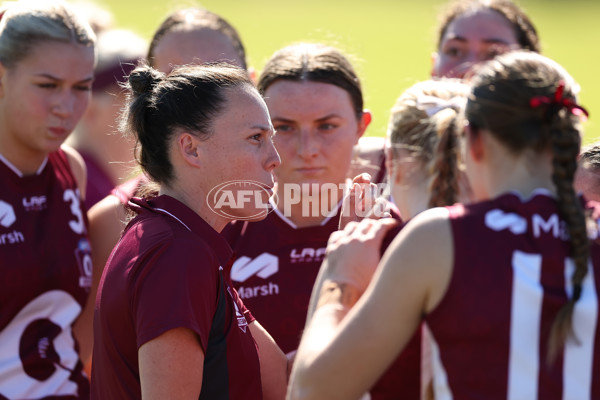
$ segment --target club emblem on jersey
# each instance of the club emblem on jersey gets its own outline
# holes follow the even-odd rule
[[[80,273],[79,282],[79,286],[87,290],[91,287],[92,281],[92,265],[91,250],[91,246],[89,242],[85,237],[79,240],[76,250],[75,248],[75,255],[78,265]]]
[[[236,319],[238,324],[238,328],[243,332],[245,333],[247,329],[248,325],[248,323],[245,317],[240,313],[235,297],[232,293],[230,287],[227,287],[227,290],[233,302],[235,309]]]
[[[0,225],[6,228],[10,227],[16,220],[16,215],[12,206],[4,201],[0,200]]]

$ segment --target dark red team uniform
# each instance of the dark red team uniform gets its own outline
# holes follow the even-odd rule
[[[286,353],[297,349],[306,318],[311,291],[325,254],[327,241],[331,233],[338,229],[339,215],[324,220],[320,226],[298,228],[277,210],[269,213],[264,220],[257,222],[236,221],[228,225],[222,232],[234,251],[236,258],[231,270],[231,279],[241,298],[257,320],[273,337],[281,349]]]
[[[0,399],[89,399],[89,379],[84,375],[78,353],[78,346],[72,334],[71,326],[78,317],[85,304],[91,281],[92,268],[90,246],[87,237],[86,212],[66,154],[61,150],[51,153],[35,175],[25,176],[0,155],[0,243],[0,380]]]
[[[555,364],[549,366],[546,359],[550,329],[556,315],[572,290],[570,280],[574,266],[567,257],[570,248],[565,224],[559,216],[556,201],[541,190],[526,201],[515,194],[505,194],[493,200],[467,206],[457,205],[449,207],[455,252],[453,272],[447,291],[440,304],[425,318],[433,339],[434,388],[438,399],[600,399],[600,332],[598,328],[598,298],[600,254],[597,226],[590,234],[592,240],[590,269],[584,281],[582,295],[576,305],[573,321],[574,331],[579,344],[570,338]],[[596,222],[600,216],[600,205],[591,202],[586,205]]]
[[[262,399],[259,358],[248,324],[254,320],[232,288],[222,269],[230,262],[232,252],[226,241],[198,215],[183,204],[169,196],[160,196],[151,200],[132,199],[129,204],[138,215],[129,223],[121,239],[113,251],[105,268],[98,292],[94,325],[95,341],[93,358],[92,399],[141,399],[137,353],[140,346],[169,330],[180,327],[188,328],[197,334],[205,354],[204,369],[200,399]]]
[[[297,349],[306,319],[311,292],[325,253],[327,242],[331,233],[338,229],[339,214],[326,219],[318,226],[298,228],[277,210],[269,213],[265,220],[257,222],[236,221],[228,225],[222,232],[234,250],[236,259],[231,269],[231,279],[239,294],[256,319],[273,337],[282,350],[287,353]],[[395,399],[420,399],[420,376],[421,356],[420,335],[415,334],[409,345],[370,392],[372,400]],[[391,234],[387,244],[391,241]]]

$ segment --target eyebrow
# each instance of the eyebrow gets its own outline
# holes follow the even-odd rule
[[[341,118],[341,116],[335,113],[332,113],[320,118],[319,118],[315,120],[316,122],[320,122],[328,120],[332,118]],[[273,121],[291,123],[295,123],[295,121],[293,120],[281,117],[273,117],[272,119]]]
[[[35,76],[42,77],[52,80],[57,81],[63,81],[63,79],[62,79],[46,73],[38,73],[40,74],[35,74]],[[77,82],[78,83],[87,83],[93,81],[94,78],[93,77],[89,77]]]
[[[267,132],[268,131],[274,131],[274,129],[272,125],[271,126],[259,125],[254,125],[250,127],[250,129],[255,130],[259,130]]]
[[[506,41],[502,39],[496,38],[487,38],[483,40],[484,43],[491,44],[504,44],[508,45],[509,43]],[[464,37],[456,35],[456,36],[449,37],[448,36],[447,41],[454,40],[462,42],[468,42],[468,40]]]

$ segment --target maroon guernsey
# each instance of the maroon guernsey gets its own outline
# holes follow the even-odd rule
[[[570,338],[554,364],[549,365],[546,359],[550,329],[558,310],[567,300],[567,296],[572,290],[570,279],[574,266],[568,258],[569,246],[565,224],[559,216],[556,200],[539,190],[529,199],[523,200],[516,194],[505,194],[493,200],[467,206],[457,205],[449,207],[455,252],[453,272],[447,292],[440,303],[426,318],[433,340],[433,363],[436,398],[449,399],[578,399],[600,399],[600,331],[598,327],[598,288],[600,284],[600,254],[597,226],[591,232],[591,264],[583,285],[582,296],[576,304],[573,323],[578,343]],[[600,216],[600,205],[591,202],[586,205],[596,222]]]
[[[276,209],[262,221],[254,222],[237,221],[227,226],[222,233],[226,238],[234,251],[236,259],[231,270],[231,279],[241,298],[257,320],[273,337],[281,349],[286,353],[297,349],[306,319],[309,301],[312,288],[325,254],[326,246],[330,234],[337,229],[339,216],[326,219],[320,226],[298,228]]]
[[[87,236],[87,221],[82,199],[66,155],[61,149],[50,154],[35,175],[26,176],[0,155],[0,296],[0,399],[89,399],[89,382],[83,373],[71,327],[85,304],[91,281],[92,270],[90,248]]]
[[[102,277],[97,298],[94,326],[95,338],[92,379],[92,399],[141,399],[137,354],[139,347],[170,329],[184,327],[196,332],[205,353],[205,359],[201,399],[262,399],[262,394],[259,362],[256,346],[248,326],[253,319],[222,272],[231,258],[231,250],[226,241],[194,212],[178,201],[168,196],[160,196],[151,200],[132,199],[129,204],[138,215],[130,222],[110,257]]]
[[[324,257],[329,235],[338,228],[339,215],[326,219],[318,226],[298,228],[276,209],[264,220],[257,222],[236,221],[225,228],[223,233],[234,250],[236,258],[231,271],[231,278],[245,304],[260,323],[273,337],[282,350],[287,353],[297,349],[306,319],[310,297],[315,280]],[[416,332],[410,343],[370,392],[371,400],[398,399],[418,400],[420,396],[421,335]],[[399,227],[389,234],[384,245],[386,248],[401,227]]]

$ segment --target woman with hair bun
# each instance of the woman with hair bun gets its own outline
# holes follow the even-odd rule
[[[56,1],[21,1],[8,3],[0,12],[0,223],[0,274],[2,281],[0,296],[0,399],[89,399],[89,382],[82,369],[91,352],[91,308],[83,311],[91,286],[92,265],[85,206],[86,171],[81,155],[63,143],[82,116],[89,102],[95,62],[94,50],[95,36],[88,24],[77,16],[67,4]]]
[[[142,399],[186,398],[275,399],[284,397],[287,374],[287,360],[275,343],[244,306],[223,270],[229,263],[233,252],[219,233],[232,218],[265,218],[261,205],[266,204],[273,184],[272,170],[281,163],[271,140],[274,132],[265,103],[250,81],[245,70],[225,64],[193,66],[177,68],[167,76],[149,67],[138,67],[129,77],[129,86],[132,93],[124,119],[124,129],[134,134],[140,146],[138,160],[145,174],[158,186],[157,193],[129,200],[129,207],[135,214],[109,258],[99,286],[95,319],[95,337],[92,385],[92,399]],[[220,208],[213,202],[214,188],[224,182],[241,179],[255,182],[262,187],[255,193],[263,202],[245,207]],[[232,198],[238,198],[237,190],[246,189],[230,186]]]
[[[596,267],[600,261],[599,232],[600,204],[584,201],[574,192],[573,181],[581,139],[580,120],[588,114],[577,102],[578,85],[560,65],[534,52],[513,52],[499,56],[476,70],[471,80],[471,92],[466,106],[465,157],[466,171],[477,203],[425,210],[408,223],[394,240],[379,263],[381,241],[392,224],[387,220],[354,222],[330,238],[327,261],[321,285],[314,289],[316,309],[305,331],[295,361],[288,397],[292,399],[357,398],[375,381],[405,345],[421,321],[425,321],[432,336],[434,398],[600,399],[600,339],[597,334],[600,278]]]

